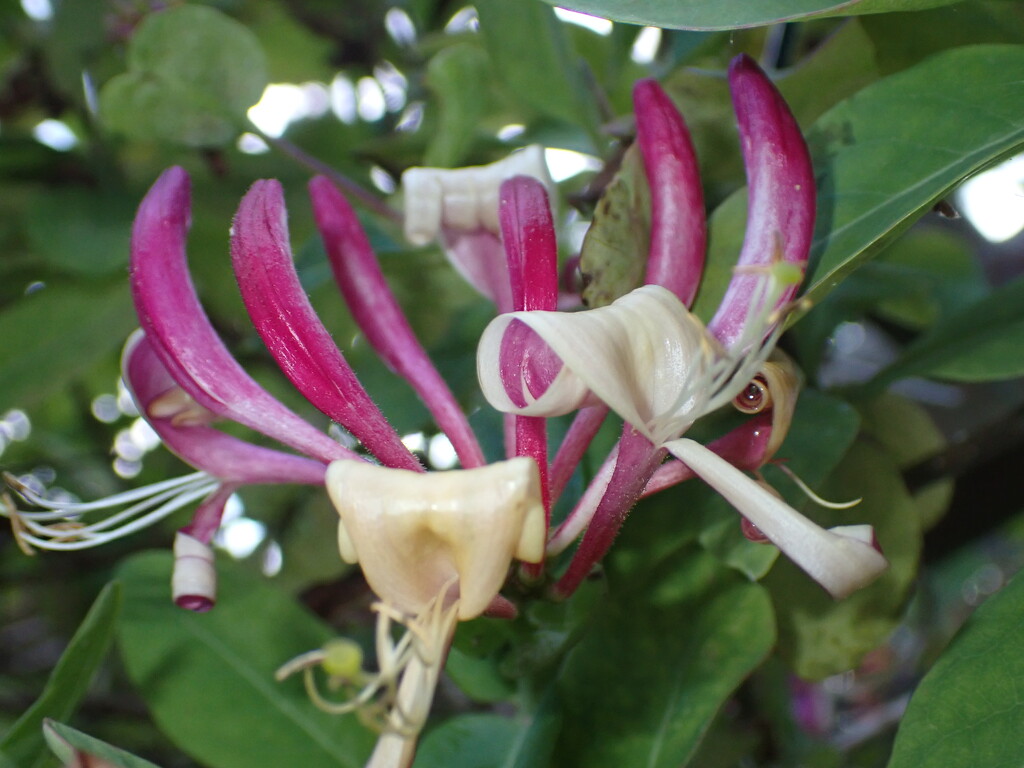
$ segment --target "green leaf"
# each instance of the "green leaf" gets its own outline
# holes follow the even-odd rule
[[[861,406],[864,433],[881,443],[892,456],[899,470],[904,471],[941,451],[947,444],[945,437],[926,409],[916,402],[891,392],[887,392]],[[923,530],[927,530],[940,520],[952,498],[954,482],[950,477],[927,484],[913,493],[913,498]]]
[[[928,56],[953,48],[984,43],[1015,43],[1024,38],[1024,18],[1019,3],[975,1],[970,3],[961,3],[924,12],[865,16],[857,21],[870,38],[877,66],[886,74],[900,70],[917,63]]]
[[[135,139],[158,139],[193,146],[213,146],[226,144],[235,138],[245,124],[246,110],[259,100],[267,81],[265,57],[257,39],[246,27],[208,6],[184,5],[148,15],[131,39],[128,54],[128,71],[110,80],[101,91],[100,113],[108,127]]]
[[[711,555],[695,549],[655,573],[645,572],[640,583],[633,582],[602,607],[591,630],[568,657],[559,685],[565,713],[561,739],[552,765],[594,768],[630,766],[677,768],[692,754],[719,708],[769,651],[775,640],[770,602],[764,590],[719,564]]]
[[[445,48],[432,58],[427,67],[426,82],[438,98],[439,115],[424,157],[423,165],[434,167],[455,167],[461,164],[471,151],[487,99],[489,75],[489,61],[486,53],[477,46],[466,43]]]
[[[920,525],[911,500],[892,459],[881,445],[863,438],[855,444],[820,494],[825,498],[843,501],[862,497],[861,503],[851,509],[837,510],[808,506],[802,511],[822,527],[856,524],[871,524],[890,567],[877,581],[841,601],[835,601],[816,583],[782,556],[762,583],[769,589],[775,606],[779,632],[779,653],[796,674],[806,679],[817,680],[855,667],[863,655],[883,641],[899,622],[907,593],[916,575],[921,543]]]
[[[998,593],[987,600],[974,614],[920,684],[911,700],[897,735],[889,768],[1018,768],[1024,749],[1024,731],[1020,726],[1024,716],[1024,700],[1019,689],[1024,676],[1024,646],[1020,641],[1024,625],[1024,578],[1018,575]]]
[[[123,271],[128,262],[130,232],[137,201],[126,196],[84,188],[51,189],[37,197],[29,208],[25,224],[30,245],[37,256],[54,268],[74,275],[100,275]]]
[[[494,71],[519,99],[545,115],[590,128],[595,122],[595,110],[577,60],[570,50],[562,24],[555,18],[553,10],[533,0],[524,3],[505,0],[478,0],[475,4],[480,20],[480,31],[492,60]]]
[[[423,738],[416,754],[415,768],[503,768],[509,764],[507,757],[514,749],[523,729],[522,724],[510,718],[491,714],[470,714],[455,717],[430,730]]]
[[[1014,75],[1024,68],[1024,46],[985,45],[947,51],[899,73],[877,81],[828,111],[814,124],[807,136],[817,179],[817,222],[805,295],[817,304],[853,270],[862,265],[967,177],[1024,146],[1024,82]],[[694,311],[701,317],[710,317],[724,294],[742,242],[746,207],[746,189],[727,198],[714,212],[710,220],[708,263]],[[970,115],[970,119],[954,119],[951,115]]]
[[[220,594],[216,608],[205,615],[186,612],[172,604],[168,588],[172,562],[170,553],[142,553],[123,563],[119,575],[125,586],[125,608],[118,636],[126,669],[162,731],[184,751],[211,768],[248,768],[254,765],[300,765],[306,768],[361,767],[375,740],[352,716],[335,718],[311,705],[298,678],[276,683],[274,670],[300,653],[320,647],[331,634],[328,628],[298,606],[290,596],[272,587],[257,574],[229,562],[219,562]]]
[[[9,760],[22,768],[31,768],[44,764],[47,759],[43,733],[43,721],[48,718],[64,720],[71,716],[88,690],[95,673],[106,654],[113,637],[121,604],[121,587],[115,582],[105,586],[98,596],[55,667],[40,697],[15,723],[0,741],[0,751]]]
[[[623,155],[621,166],[603,193],[596,207],[592,225],[588,228],[581,248],[580,265],[584,286],[582,297],[588,307],[603,307],[642,284],[650,235],[650,193],[638,147],[635,143]]]
[[[50,393],[61,390],[85,369],[120,346],[137,322],[126,283],[104,289],[93,289],[81,284],[49,286],[21,299],[0,313],[0,336],[4,341],[4,363],[0,368],[0,403],[24,407],[40,401]]]
[[[552,4],[621,22],[679,29],[700,29],[705,30],[741,28],[781,22],[836,9],[844,9],[851,4],[851,0],[759,0],[755,3],[747,0],[651,0],[640,3],[630,0],[544,0]]]
[[[1019,354],[1024,342],[1024,278],[1019,278],[995,290],[990,295],[948,316],[930,331],[908,347],[899,360],[879,373],[869,384],[869,391],[878,391],[899,379],[915,375],[924,375],[961,381],[992,381],[1024,375],[1024,358]]]
[[[60,760],[66,765],[93,765],[91,761],[82,760],[82,754],[93,758],[98,758],[111,768],[160,768],[149,761],[122,750],[61,723],[48,719],[42,727],[47,743]]]
[[[818,221],[806,296],[817,302],[845,276],[970,175],[1024,146],[1024,83],[1015,74],[1024,68],[1024,47],[993,45],[950,50],[873,84],[823,115],[807,137],[818,178]],[[952,120],[951,114],[966,117]]]

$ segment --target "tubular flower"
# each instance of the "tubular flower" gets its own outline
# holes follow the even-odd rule
[[[626,425],[615,455],[600,470],[594,484],[604,490],[586,495],[567,522],[568,530],[556,532],[548,551],[560,549],[586,527],[579,550],[556,590],[570,593],[607,549],[630,508],[654,476],[666,452],[717,490],[770,540],[838,599],[872,581],[887,567],[868,525],[821,530],[731,463],[749,449],[753,431],[726,437],[710,448],[682,436],[697,419],[734,400],[742,405],[772,380],[778,393],[793,389],[765,368],[805,269],[814,223],[814,182],[808,153],[794,118],[769,80],[747,56],[734,60],[729,75],[748,176],[749,194],[748,228],[735,273],[718,310],[707,327],[686,309],[695,287],[668,266],[670,242],[664,231],[693,226],[699,193],[679,194],[696,184],[690,145],[680,118],[654,83],[641,83],[636,90],[638,135],[652,189],[652,250],[646,284],[605,307],[574,313],[519,311],[497,317],[484,332],[478,351],[478,374],[486,398],[498,410],[523,416],[555,416],[601,401],[616,412]],[[510,336],[521,335],[526,328],[551,352],[545,372],[501,368],[502,350]],[[677,268],[690,272],[702,263],[703,225],[696,236],[678,242]],[[792,412],[792,398],[770,411],[780,418],[773,424],[767,414],[755,417],[761,435],[784,431]],[[782,440],[779,434],[761,439],[757,461],[736,461],[751,470],[768,459]],[[671,152],[678,172],[658,157]]]
[[[140,205],[132,237],[131,284],[141,328],[128,340],[123,357],[123,377],[140,411],[170,450],[199,472],[88,504],[51,502],[13,477],[6,479],[28,502],[47,508],[40,512],[18,511],[4,495],[1,511],[11,517],[22,545],[75,550],[123,535],[198,502],[192,522],[177,534],[172,589],[176,603],[192,610],[208,610],[215,601],[216,581],[211,544],[228,498],[242,485],[262,483],[325,484],[340,513],[339,542],[343,558],[359,563],[378,596],[378,673],[355,671],[344,678],[352,698],[340,703],[327,701],[315,690],[311,666],[322,665],[331,674],[350,668],[352,655],[314,651],[282,667],[282,675],[304,668],[313,701],[332,711],[357,711],[384,732],[371,766],[408,765],[456,624],[489,609],[507,613],[515,610],[498,595],[513,559],[536,564],[543,559],[546,528],[543,484],[547,469],[546,436],[534,427],[510,460],[489,467],[463,412],[416,339],[389,288],[352,209],[332,184],[319,177],[310,183],[314,212],[336,279],[356,321],[380,356],[416,390],[454,447],[464,469],[427,474],[367,394],[313,310],[302,289],[291,258],[282,190],[275,181],[258,181],[241,201],[231,235],[232,264],[249,317],[283,372],[313,405],[356,437],[366,453],[349,450],[292,412],[256,383],[231,356],[206,317],[188,273],[185,244],[189,221],[189,181],[184,171],[174,167],[163,174]],[[220,418],[246,425],[298,453],[262,447],[226,434],[213,425]],[[547,306],[522,276],[531,264],[514,263],[516,308]],[[92,510],[125,508],[90,526],[80,520]],[[409,630],[396,643],[390,630],[397,623]],[[536,209],[551,216],[543,192]],[[556,271],[552,251],[547,266]]]
[[[554,185],[545,162],[543,148],[539,145],[531,145],[513,153],[506,158],[488,165],[456,169],[415,167],[404,171],[402,178],[405,213],[405,236],[414,246],[440,240],[449,261],[470,285],[494,302],[500,312],[513,311],[509,271],[502,242],[498,198],[501,183],[516,176],[526,176],[538,179],[549,193]]]

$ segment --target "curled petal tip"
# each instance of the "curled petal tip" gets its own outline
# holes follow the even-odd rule
[[[172,596],[176,605],[190,611],[203,612],[209,611],[215,605],[216,595],[216,575],[213,550],[210,546],[186,533],[179,531],[176,536],[174,546],[174,567],[172,577]]]
[[[537,465],[530,459],[520,457],[482,468],[425,474],[380,467],[361,462],[341,461],[331,463],[327,473],[327,490],[340,515],[339,546],[346,561],[359,562],[372,589],[387,604],[412,615],[419,615],[457,579],[459,594],[458,618],[469,619],[485,611],[502,586],[512,557],[538,561],[543,557],[545,522]]]
[[[683,438],[667,443],[665,447],[709,484],[796,564],[838,600],[870,584],[888,568],[889,563],[877,548],[872,528],[868,525],[842,526],[825,530],[801,515],[772,493],[710,450],[690,439]]]

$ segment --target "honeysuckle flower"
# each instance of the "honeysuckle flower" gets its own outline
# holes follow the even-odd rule
[[[502,244],[499,210],[499,191],[501,183],[518,175],[538,179],[550,193],[554,186],[540,145],[530,145],[514,152],[505,158],[487,165],[455,169],[416,167],[406,170],[402,177],[405,211],[404,224],[406,239],[414,245],[424,245],[439,239],[450,262],[469,284],[496,304],[500,313],[513,310],[506,254]]]
[[[504,605],[498,595],[513,559],[535,564],[543,559],[546,530],[543,477],[547,470],[546,436],[532,424],[510,439],[515,458],[489,467],[463,412],[416,339],[386,283],[353,210],[332,184],[318,177],[309,184],[314,212],[336,279],[356,321],[380,356],[417,391],[455,448],[464,469],[428,474],[372,402],[316,315],[302,289],[291,258],[282,190],[275,181],[256,182],[241,203],[231,235],[232,263],[249,316],[280,368],[309,402],[356,437],[365,453],[347,449],[284,406],[253,380],[231,356],[206,317],[188,273],[185,240],[189,224],[189,181],[183,170],[174,167],[161,176],[141,203],[132,238],[131,283],[141,329],[130,338],[123,355],[123,376],[140,412],[170,449],[199,472],[88,505],[49,502],[13,478],[9,482],[29,501],[49,508],[44,512],[5,511],[20,525],[22,544],[68,549],[102,543],[199,501],[193,520],[176,535],[172,590],[177,603],[198,611],[213,606],[216,580],[211,542],[227,500],[242,485],[266,483],[326,484],[340,514],[339,544],[345,560],[358,562],[378,597],[378,673],[353,676],[354,698],[335,707],[307,684],[315,701],[333,711],[359,710],[384,732],[371,766],[407,765],[424,721],[456,622]],[[552,292],[526,276],[538,259],[512,262],[504,269],[515,308],[553,307]],[[238,422],[298,452],[291,453],[250,443],[216,429],[219,418]],[[127,509],[88,527],[78,521],[84,512],[128,505]],[[505,226],[529,225],[534,212],[549,211],[546,196],[540,205]],[[320,657],[316,652],[285,667],[286,673]],[[406,637],[394,642],[391,631],[395,623],[407,627]],[[554,250],[545,256],[545,271],[555,272]]]
[[[606,306],[581,312],[519,311],[497,317],[484,332],[478,351],[478,374],[486,399],[499,410],[519,415],[556,416],[600,400],[621,416],[627,426],[615,455],[602,467],[594,486],[605,487],[585,498],[573,516],[586,531],[576,557],[559,585],[563,593],[571,591],[607,549],[628,512],[668,452],[712,486],[775,544],[837,599],[873,581],[887,566],[867,525],[822,530],[712,450],[682,436],[697,419],[746,394],[775,346],[787,308],[802,280],[813,230],[815,193],[812,167],[799,128],[778,92],[752,60],[741,55],[731,65],[729,77],[748,177],[749,197],[748,228],[734,276],[719,308],[707,327],[686,309],[694,291],[689,281],[676,279],[664,262],[672,243],[663,233],[676,215],[693,227],[696,192],[674,199],[675,208],[662,202],[662,214],[653,218],[652,251],[659,259],[648,263],[647,283]],[[655,85],[648,82],[636,88],[637,125],[655,202],[671,189],[656,155],[684,145],[677,157],[681,170],[671,176],[684,191],[696,183],[688,143]],[[510,335],[521,335],[525,326],[555,354],[545,375],[500,367],[503,346]],[[703,261],[683,242],[681,263],[692,268]],[[695,239],[703,246],[703,225]],[[778,446],[764,445],[765,456]]]

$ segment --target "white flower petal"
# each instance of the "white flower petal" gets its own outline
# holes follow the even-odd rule
[[[443,227],[466,231],[483,230],[500,235],[498,204],[499,189],[502,182],[517,175],[525,175],[540,179],[550,191],[554,186],[544,158],[544,149],[539,145],[531,145],[515,152],[503,159],[488,165],[454,169],[416,167],[408,169],[402,176],[405,210],[405,236],[413,245],[424,245],[439,237]]]
[[[404,612],[418,616],[450,581],[458,577],[460,620],[481,614],[503,584],[512,558],[538,563],[544,555],[545,516],[540,494],[539,473],[532,459],[520,457],[476,469],[426,473],[387,468],[356,461],[336,461],[327,468],[326,488],[340,515],[339,543],[346,560],[359,562],[372,589],[384,602]]]
[[[826,531],[797,512],[726,461],[695,441],[684,438],[665,443],[665,447],[688,466],[727,500],[795,563],[837,599],[845,597],[875,580],[888,566],[888,561],[875,547],[871,526],[841,526]]]
[[[705,413],[713,393],[712,368],[717,354],[701,323],[689,313],[676,296],[662,286],[646,285],[629,293],[608,306],[574,313],[554,312],[518,312],[497,317],[485,330],[478,350],[478,374],[485,398],[498,410],[526,415],[557,416],[588,403],[587,390],[656,443],[682,433],[694,420]],[[516,319],[532,328],[564,362],[564,369],[541,397],[533,398],[524,385],[522,394],[527,406],[518,409],[507,395],[500,373],[501,341],[507,327]]]

